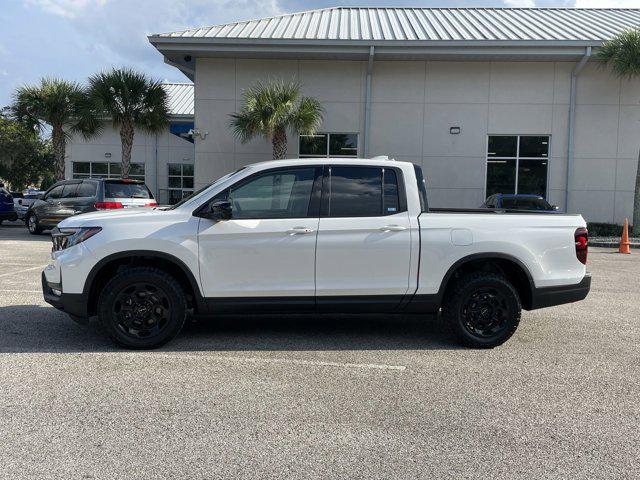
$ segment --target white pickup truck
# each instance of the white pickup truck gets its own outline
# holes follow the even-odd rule
[[[84,214],[64,220],[52,234],[53,246],[50,262],[41,275],[45,300],[80,322],[96,315],[112,338],[120,345],[131,348],[152,348],[163,344],[179,334],[187,314],[303,312],[350,312],[441,313],[459,340],[470,347],[490,348],[505,342],[517,329],[522,308],[529,310],[581,300],[588,294],[591,278],[586,271],[587,231],[581,215],[488,210],[429,210],[421,168],[405,162],[353,159],[307,159],[274,161],[250,165],[220,179],[169,209],[136,209]]]

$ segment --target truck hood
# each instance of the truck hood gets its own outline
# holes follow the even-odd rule
[[[68,227],[99,226],[114,223],[136,221],[134,222],[154,221],[161,217],[167,217],[173,211],[166,211],[153,208],[146,207],[142,208],[123,209],[99,211],[77,215],[66,219],[57,226],[61,228]]]

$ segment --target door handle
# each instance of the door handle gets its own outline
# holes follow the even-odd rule
[[[403,231],[407,229],[406,227],[399,225],[386,225],[388,226],[381,227],[379,230],[383,232],[390,232]]]
[[[304,227],[295,227],[291,229],[286,232],[290,235],[294,235],[307,234],[314,232],[314,230],[310,228]]]

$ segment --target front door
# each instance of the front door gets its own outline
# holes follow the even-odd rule
[[[232,219],[220,221],[201,219],[199,226],[199,253],[201,282],[206,297],[232,298],[281,297],[298,297],[313,305],[315,290],[315,250],[319,219],[319,204],[321,176],[321,167],[280,168],[258,173],[241,181],[215,198],[227,198],[232,206]]]
[[[400,169],[362,166],[333,166],[326,169],[316,255],[316,289],[318,306],[324,310],[338,309],[344,310],[345,304],[353,303],[355,311],[360,311],[368,305],[373,310],[396,307],[407,292],[409,284],[411,245],[411,231]]]

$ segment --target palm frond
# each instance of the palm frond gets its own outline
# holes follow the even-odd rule
[[[595,58],[601,62],[602,66],[609,66],[615,75],[622,78],[631,78],[640,75],[640,29],[634,29],[622,32],[611,40],[604,43],[602,47],[595,53]]]
[[[275,133],[291,130],[302,133],[314,131],[322,124],[322,107],[317,100],[307,97],[301,98],[301,84],[294,80],[286,82],[281,79],[270,79],[266,82],[260,81],[243,91],[243,104],[239,112],[230,115],[231,119],[229,124],[235,137],[239,139],[244,143],[260,135],[267,139],[272,139]]]

